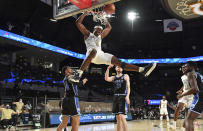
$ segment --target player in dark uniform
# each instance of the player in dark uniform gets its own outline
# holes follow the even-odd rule
[[[105,80],[109,82],[113,82],[114,86],[114,94],[113,107],[112,111],[115,115],[116,113],[117,127],[117,131],[121,131],[123,129],[125,131],[127,131],[127,124],[125,116],[127,112],[127,104],[130,104],[129,96],[130,94],[130,80],[128,75],[126,74],[122,74],[123,68],[116,66],[116,76],[113,76],[109,77],[109,71],[113,66],[114,65],[110,65],[107,69],[105,75]]]
[[[185,127],[186,131],[194,131],[194,126],[193,124],[194,120],[198,118],[198,116],[202,114],[203,116],[203,106],[202,108],[203,102],[203,83],[202,76],[197,72],[195,72],[195,70],[196,64],[194,62],[190,61],[184,65],[187,72],[186,74],[191,87],[192,88],[188,91],[179,95],[178,94],[178,99],[183,98],[181,97],[189,95],[194,94],[194,96],[193,101],[190,107],[190,111],[185,120],[183,126]]]
[[[71,123],[72,127],[72,131],[78,131],[80,120],[80,112],[78,96],[78,86],[80,86],[84,85],[87,81],[87,79],[84,79],[78,83],[73,83],[69,81],[72,76],[73,78],[73,71],[69,66],[65,66],[62,71],[65,75],[64,82],[65,89],[64,98],[62,102],[62,121],[60,125],[58,126],[57,131],[62,131],[63,128],[66,128],[68,122],[68,118],[71,117],[72,119]]]

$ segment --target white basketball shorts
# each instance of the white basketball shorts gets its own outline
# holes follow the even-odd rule
[[[111,62],[113,55],[108,53],[104,53],[103,51],[98,49],[97,52],[96,56],[95,57],[94,59],[93,57],[92,63],[97,64],[102,64],[111,65]],[[88,49],[86,55],[86,57],[89,55],[92,50],[93,49]]]
[[[166,108],[162,109],[160,109],[160,115],[168,115],[168,112]]]
[[[178,102],[179,103],[184,103],[186,108],[190,108],[190,104],[191,105],[193,101],[193,97],[195,96],[192,95],[188,95],[190,96],[185,96],[179,99]]]

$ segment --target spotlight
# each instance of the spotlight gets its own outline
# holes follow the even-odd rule
[[[138,18],[139,18],[139,14],[135,12],[131,11],[132,12],[128,12],[128,19],[132,21],[133,21]]]

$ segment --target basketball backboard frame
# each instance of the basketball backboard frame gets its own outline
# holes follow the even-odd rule
[[[72,4],[68,5],[68,4],[62,8],[59,7],[59,2],[63,1],[61,0],[53,0],[53,15],[54,19],[58,20],[63,19],[68,17],[73,16],[86,11],[91,10],[104,6],[108,4],[114,3],[119,1],[121,0],[95,0],[98,1],[91,4],[93,5],[89,8],[84,9],[80,9],[74,5]]]

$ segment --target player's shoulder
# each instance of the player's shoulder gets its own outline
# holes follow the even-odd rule
[[[192,71],[190,73],[189,71],[186,75],[188,76],[186,77],[196,76],[198,74],[196,72]]]
[[[181,79],[187,78],[187,75],[185,74],[181,76]]]

